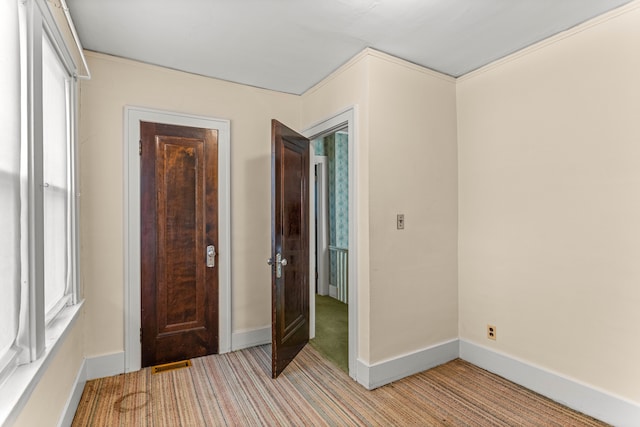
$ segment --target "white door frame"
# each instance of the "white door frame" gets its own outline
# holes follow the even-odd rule
[[[315,236],[320,236],[316,242],[315,248],[316,252],[317,266],[316,270],[318,275],[317,280],[318,294],[323,295],[329,295],[329,284],[328,269],[329,265],[328,254],[328,248],[329,242],[328,237],[328,160],[327,156],[314,156],[314,164],[316,168],[316,183],[315,188],[317,192],[315,200],[316,204],[315,208],[316,218],[313,225],[317,225]]]
[[[357,309],[358,305],[357,293],[358,287],[357,262],[358,256],[357,238],[358,188],[358,182],[356,178],[358,173],[357,154],[358,147],[356,130],[357,106],[351,106],[326,119],[311,126],[302,132],[304,136],[312,140],[346,127],[348,128],[348,150],[349,214],[348,237],[349,246],[348,273],[349,286],[348,293],[348,343],[349,375],[357,381],[358,339]],[[310,287],[310,337],[315,337],[315,238],[314,209],[311,205],[310,214],[310,262],[311,268]],[[314,203],[315,195],[315,185],[313,185],[313,175],[309,177],[310,186],[310,204]],[[313,146],[311,146],[311,158],[315,157]],[[310,176],[314,169],[310,168]]]
[[[219,294],[219,311],[218,315],[219,333],[219,354],[231,351],[231,270],[230,247],[230,124],[228,120],[128,106],[124,110],[124,279],[124,334],[125,372],[138,371],[141,367],[141,353],[140,332],[141,324],[140,217],[140,158],[139,154],[140,128],[140,121],[213,129],[218,130],[218,239],[217,245],[219,276],[218,280]]]

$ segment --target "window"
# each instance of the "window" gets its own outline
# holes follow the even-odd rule
[[[43,33],[42,42],[42,84],[43,174],[44,222],[44,302],[46,321],[52,319],[69,301],[70,282],[71,278],[70,253],[71,204],[70,184],[71,142],[69,124],[69,92],[71,79],[61,62],[47,35]]]
[[[1,0],[0,5],[0,113],[3,125],[3,138],[0,165],[0,232],[2,239],[0,251],[0,426],[9,423],[28,398],[33,383],[43,372],[45,362],[77,316],[79,310],[77,284],[77,232],[75,164],[76,80],[73,73],[76,67],[45,0]]]
[[[21,277],[21,251],[20,247],[21,209],[20,162],[21,158],[20,109],[21,103],[20,78],[20,47],[17,2],[3,1],[0,5],[0,80],[0,117],[2,117],[4,135],[0,160],[0,231],[4,241],[0,246],[0,283],[2,295],[0,299],[0,369],[0,383],[8,374],[10,369],[15,363],[17,352],[16,343],[19,321],[19,305]]]

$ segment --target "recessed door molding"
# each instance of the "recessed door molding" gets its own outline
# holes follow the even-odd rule
[[[217,248],[219,267],[219,353],[231,352],[231,283],[230,234],[230,124],[228,120],[136,107],[126,106],[124,113],[124,257],[124,337],[125,363],[124,372],[138,371],[141,366],[141,355],[140,332],[141,323],[140,218],[140,159],[139,155],[140,121],[213,129],[218,130],[218,213],[219,231]]]

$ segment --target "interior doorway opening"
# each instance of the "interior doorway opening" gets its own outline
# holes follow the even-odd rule
[[[311,273],[310,288],[310,337],[314,340],[319,329],[316,323],[316,308],[326,301],[333,303],[337,302],[346,313],[346,321],[335,327],[346,336],[347,348],[348,374],[356,381],[360,380],[357,375],[358,348],[357,300],[358,278],[356,265],[358,257],[356,220],[357,216],[357,159],[356,108],[353,106],[305,130],[303,134],[312,141],[311,148],[312,167],[310,169],[310,223],[311,227],[310,252]],[[342,173],[340,177],[343,194],[340,199],[341,209],[343,213],[339,241],[337,233],[333,242],[339,244],[331,244],[331,232],[329,187],[332,175],[329,163],[330,153],[319,151],[327,147],[317,149],[315,141],[319,139],[337,137],[343,141],[337,144],[343,144],[340,154],[344,156],[341,160]],[[324,219],[319,221],[324,221],[324,232],[316,233],[316,192],[325,203]],[[317,169],[322,176],[326,185],[316,187],[315,174]],[[316,264],[319,269],[316,281]],[[317,238],[324,241],[316,242]],[[337,253],[332,257],[331,252]]]
[[[309,343],[324,356],[346,372],[349,370],[348,336],[349,242],[349,197],[348,126],[312,140],[314,155],[314,178],[313,183],[315,190],[315,253],[315,336]]]

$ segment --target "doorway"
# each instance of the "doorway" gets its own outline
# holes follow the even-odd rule
[[[344,371],[348,372],[348,264],[349,251],[348,230],[349,221],[348,177],[348,128],[344,127],[315,139],[311,142],[315,153],[315,204],[316,246],[315,337],[309,342],[317,351]]]
[[[125,145],[124,150],[124,181],[125,189],[124,212],[124,254],[125,297],[124,324],[124,372],[138,371],[141,367],[141,341],[140,337],[141,321],[141,214],[140,193],[141,175],[139,146],[141,137],[140,130],[140,122],[149,122],[216,130],[218,134],[218,203],[217,207],[218,223],[218,243],[216,247],[218,274],[218,353],[225,353],[231,351],[231,307],[230,216],[230,122],[226,120],[137,107],[125,107],[124,116]]]
[[[343,296],[347,301],[348,337],[348,375],[364,385],[366,379],[357,376],[358,351],[357,300],[358,277],[356,268],[357,262],[357,191],[356,138],[355,125],[356,107],[351,107],[307,129],[301,134],[272,119],[272,147],[271,151],[272,175],[272,252],[267,264],[271,265],[272,299],[272,374],[275,378],[294,357],[306,342],[316,336],[316,279],[315,174],[312,159],[316,156],[311,141],[341,131],[346,135],[348,197],[345,202],[348,206],[347,241],[350,255],[345,261],[344,275],[349,284],[344,287]],[[300,260],[290,269],[288,245],[285,238],[288,233],[293,237],[295,249],[300,250],[298,240],[303,234],[307,242],[307,263]],[[292,277],[290,273],[298,271],[297,267],[304,264],[308,275],[291,283],[294,289],[290,290],[291,308],[287,302],[285,288]],[[290,166],[299,165],[305,168],[293,168],[293,176],[285,178]],[[304,336],[300,329],[303,325],[306,330]],[[289,208],[285,206],[290,197],[291,201]],[[288,215],[282,216],[283,206]],[[291,345],[287,346],[285,341],[290,341]],[[299,289],[302,285],[306,290]]]
[[[303,132],[311,141],[341,132],[346,143],[346,179],[346,194],[343,200],[347,207],[346,224],[344,230],[342,245],[348,249],[347,257],[343,260],[345,265],[341,270],[346,286],[342,287],[347,313],[348,359],[348,374],[357,381],[358,339],[358,309],[357,304],[358,286],[357,261],[358,257],[357,236],[357,197],[358,193],[357,182],[357,137],[355,120],[357,111],[355,105],[310,127]],[[311,269],[312,273],[310,295],[310,337],[315,338],[317,329],[316,324],[316,263],[322,261],[317,261],[315,204],[316,196],[316,187],[314,183],[310,187],[311,195],[310,199],[313,204],[310,209],[312,216],[310,220],[311,228]],[[327,238],[327,252],[325,256],[326,264],[330,264],[328,236]],[[315,170],[311,167],[312,175],[310,179],[311,184],[315,182]],[[338,284],[334,282],[336,295],[339,296]],[[312,159],[316,155],[314,147],[312,146]],[[337,265],[333,271],[338,272]],[[328,180],[328,166],[326,174]],[[323,268],[327,271],[328,267]]]

